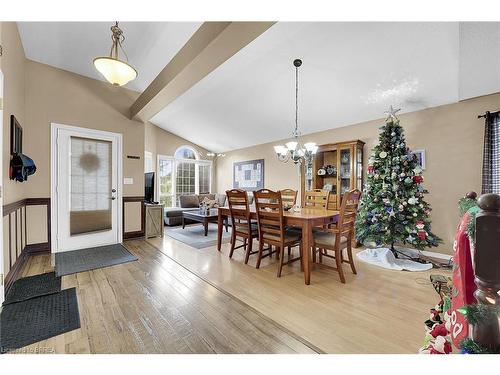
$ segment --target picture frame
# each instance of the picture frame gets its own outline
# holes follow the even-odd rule
[[[425,149],[421,149],[417,150],[413,150],[412,153],[414,155],[417,157],[418,163],[422,169],[423,170],[427,169],[426,168],[426,164]]]
[[[10,151],[11,155],[22,154],[23,131],[22,127],[19,123],[14,115],[11,115],[10,118],[11,122],[10,131]]]
[[[255,191],[264,188],[264,159],[259,159],[255,160],[251,160],[238,162],[233,162],[233,188],[239,189],[247,191]]]

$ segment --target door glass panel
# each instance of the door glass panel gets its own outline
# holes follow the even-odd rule
[[[111,185],[112,177],[112,142],[106,141],[76,137],[70,137],[71,162],[70,167],[70,234],[75,235],[112,229]]]
[[[351,158],[350,149],[342,149],[340,152],[340,180],[341,184],[340,189],[340,193],[343,194],[348,191],[349,191],[350,187],[351,171]]]

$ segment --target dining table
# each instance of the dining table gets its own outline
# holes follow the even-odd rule
[[[311,249],[313,245],[313,228],[326,226],[326,225],[337,222],[339,214],[339,210],[332,210],[323,208],[303,207],[299,209],[292,209],[283,212],[284,222],[286,226],[300,227],[302,231],[302,243],[304,251],[303,258],[303,267],[305,284],[309,286],[311,275]],[[229,207],[218,207],[218,214],[217,250],[221,251],[223,227],[225,219],[231,216]],[[257,220],[257,214],[254,206],[249,206],[250,215],[251,220]]]

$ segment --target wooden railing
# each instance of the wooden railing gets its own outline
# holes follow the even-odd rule
[[[476,216],[475,221],[475,241],[474,259],[475,281],[477,288],[474,294],[479,304],[495,306],[499,306],[500,302],[500,195],[494,194],[484,194],[478,200],[478,204],[481,210]],[[475,342],[490,348],[498,348],[500,345],[500,328],[498,319],[491,319],[474,325],[472,335]]]

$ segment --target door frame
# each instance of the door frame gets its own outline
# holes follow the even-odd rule
[[[123,155],[122,145],[123,143],[123,137],[122,133],[117,133],[94,129],[56,123],[51,123],[51,253],[58,253],[57,245],[58,243],[58,206],[56,186],[57,186],[58,151],[57,144],[57,134],[59,130],[66,130],[78,132],[83,136],[91,137],[97,137],[104,136],[116,138],[118,155],[117,160],[117,177],[118,181],[117,188],[117,223],[118,243],[123,242]]]

